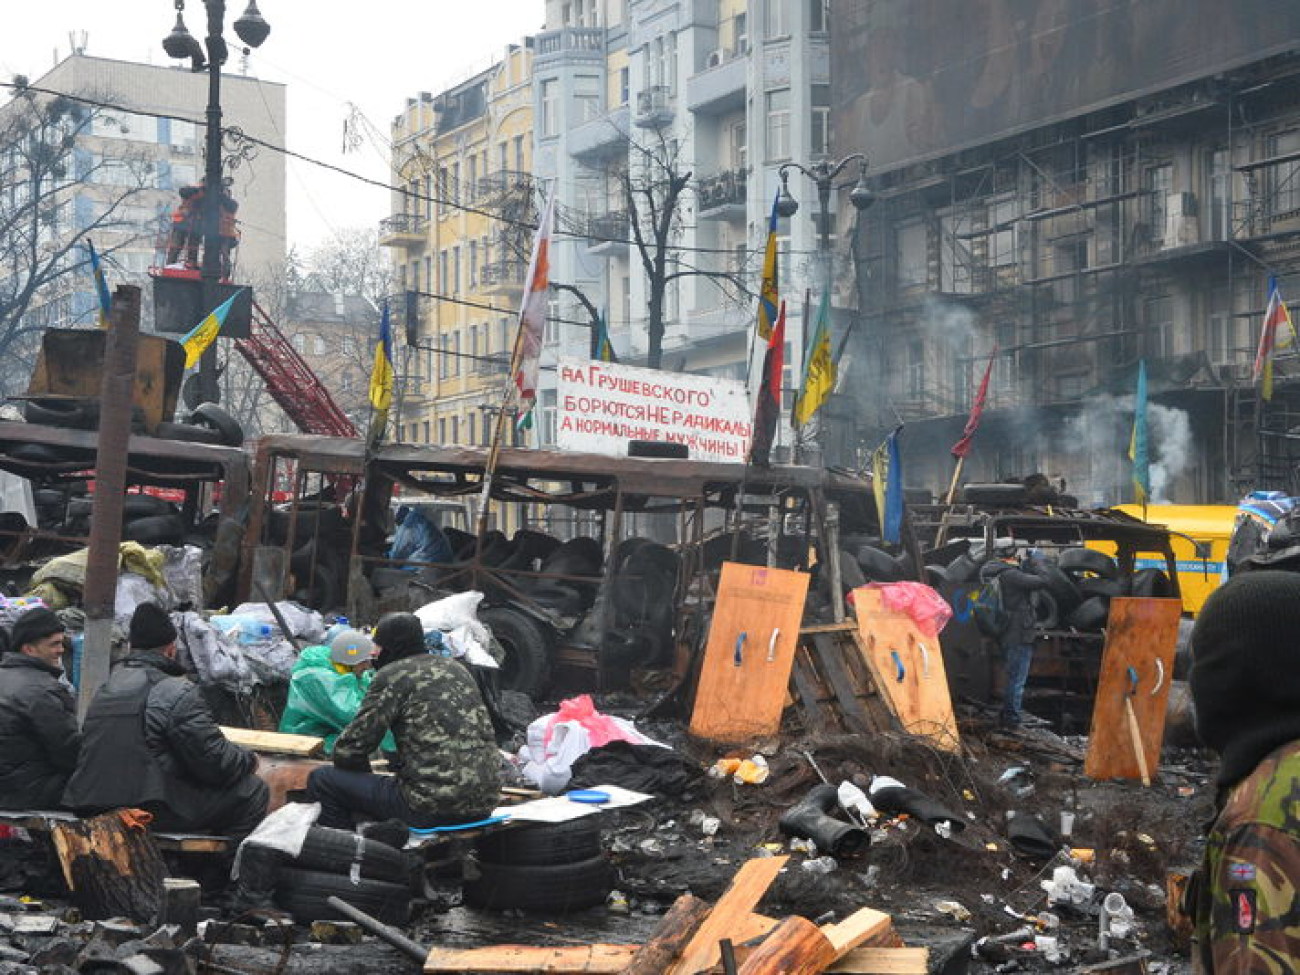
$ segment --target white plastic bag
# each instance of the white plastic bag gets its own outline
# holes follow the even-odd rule
[[[488,651],[491,638],[490,632],[484,624],[479,621],[476,610],[483,597],[483,593],[476,591],[468,591],[440,599],[416,609],[415,614],[426,631],[435,629],[443,633],[445,641],[455,657],[465,657],[469,663],[485,667],[496,668],[498,664]]]
[[[183,612],[173,617],[178,629],[178,662],[187,669],[196,673],[201,684],[218,683],[244,690],[253,684],[253,674],[237,642],[224,640],[220,632],[197,612]]]
[[[320,613],[290,601],[279,601],[275,603],[291,632],[288,636],[298,637],[311,644],[316,644],[322,641],[327,628]],[[231,612],[232,616],[249,616],[278,628],[278,621],[266,602],[251,602],[239,605]]]
[[[319,817],[322,806],[318,803],[287,803],[266,817],[240,844],[231,872],[232,879],[238,879],[241,856],[246,845],[253,845],[278,850],[296,859],[301,853],[307,832]]]
[[[577,721],[560,722],[551,727],[549,743],[545,741],[549,715],[531,722],[527,730],[527,744],[520,750],[519,757],[524,762],[522,774],[548,795],[557,795],[566,788],[572,776],[572,765],[591,748],[589,732]]]

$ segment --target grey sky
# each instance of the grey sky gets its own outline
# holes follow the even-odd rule
[[[287,84],[289,149],[380,180],[387,179],[386,144],[390,123],[408,97],[422,91],[438,91],[463,79],[497,59],[506,46],[541,28],[545,6],[541,0],[259,0],[259,8],[273,30],[265,43],[250,55],[249,74]],[[7,81],[18,73],[37,79],[70,51],[70,32],[86,32],[86,54],[156,64],[170,63],[160,46],[175,20],[174,0],[38,0],[34,3],[8,4],[0,40],[0,77]],[[289,243],[305,251],[327,238],[334,229],[375,225],[387,212],[387,192],[304,163],[289,160],[287,179]],[[344,120],[349,116],[348,103],[354,103],[365,115],[374,133],[355,152],[342,152]],[[188,0],[184,8],[190,32],[201,37],[206,24],[202,0]],[[247,0],[227,0],[227,26],[244,10]],[[238,56],[233,54],[227,71],[239,71]]]

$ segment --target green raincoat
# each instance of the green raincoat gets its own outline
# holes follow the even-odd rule
[[[374,674],[373,669],[360,674],[337,672],[330,660],[330,647],[321,645],[304,647],[292,671],[287,702],[279,728],[281,732],[323,737],[326,754],[332,753],[337,736],[354,718]],[[382,750],[395,750],[390,734],[381,744]]]

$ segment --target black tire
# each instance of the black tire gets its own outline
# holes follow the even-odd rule
[[[1077,587],[1083,599],[1098,596],[1108,599],[1126,594],[1125,586],[1120,581],[1096,577],[1085,577],[1078,580]]]
[[[949,583],[949,576],[948,571],[945,567],[937,565],[925,565],[925,580],[926,584],[938,591],[942,591]]]
[[[643,440],[629,440],[628,445],[628,457],[637,457],[689,459],[689,445],[674,442]]]
[[[899,566],[892,556],[880,549],[872,546],[861,546],[856,553],[856,560],[865,578],[871,581],[882,582],[898,581],[900,577]]]
[[[1118,575],[1118,568],[1113,558],[1099,551],[1082,547],[1065,548],[1059,555],[1058,565],[1061,570],[1070,573],[1088,572],[1107,579],[1115,579]]]
[[[1066,622],[1069,627],[1082,631],[1099,631],[1104,627],[1108,619],[1109,607],[1109,600],[1101,596],[1093,596],[1084,600],[1067,618]]]
[[[379,842],[345,830],[313,826],[307,831],[301,852],[292,866],[296,869],[346,875],[350,872],[353,862],[359,860],[362,879],[382,881],[395,884],[409,885],[413,874],[411,861],[403,852]]]
[[[1060,620],[1059,607],[1050,591],[1046,590],[1035,590],[1030,593],[1030,601],[1035,617],[1035,623],[1037,627],[1049,630],[1056,629],[1059,625]]]
[[[220,433],[220,442],[225,445],[237,447],[243,444],[245,436],[242,426],[226,411],[214,403],[206,402],[200,404],[192,410],[190,424],[206,426]]]
[[[1003,504],[1027,504],[1027,492],[1023,484],[1015,483],[967,483],[962,486],[961,500],[966,503]]]
[[[354,883],[345,875],[283,867],[279,871],[275,895],[275,902],[291,914],[297,922],[307,924],[315,920],[348,920],[326,902],[333,895],[385,923],[403,925],[408,921],[411,893],[408,884],[397,884],[363,878]]]
[[[174,515],[178,513],[176,507],[171,503],[155,496],[144,494],[127,494],[124,499],[123,505],[124,517],[131,519],[154,516],[167,515]],[[93,499],[84,499],[88,501]]]
[[[222,445],[221,435],[216,431],[206,427],[180,423],[160,422],[155,429],[155,434],[157,438],[187,442],[202,443],[214,445]]]
[[[967,553],[962,553],[950,562],[947,567],[947,573],[948,581],[955,584],[961,584],[975,581],[978,576],[981,563],[973,558]]]
[[[39,399],[26,401],[23,406],[23,418],[29,423],[88,430],[96,429],[99,423],[100,407],[98,400],[88,398],[80,399]]]
[[[504,605],[479,611],[479,618],[489,629],[506,652],[501,668],[500,685],[503,690],[518,691],[536,699],[543,691],[549,678],[550,664],[550,642],[544,625],[516,609]]]
[[[588,816],[562,823],[510,826],[486,833],[477,840],[474,849],[475,854],[482,863],[522,866],[546,866],[572,863],[598,857],[602,854],[600,831],[596,817]]]
[[[178,545],[182,543],[186,532],[186,527],[183,519],[176,515],[160,515],[140,518],[127,522],[122,528],[122,539],[153,545],[161,544]]]
[[[1167,598],[1173,597],[1173,586],[1168,576],[1164,571],[1154,568],[1147,568],[1139,570],[1133,574],[1129,588],[1130,594],[1136,597]]]
[[[94,458],[93,451],[72,447],[55,446],[50,444],[30,442],[18,444],[5,450],[6,455],[15,460],[38,464],[57,464],[91,462]]]
[[[50,508],[62,505],[67,499],[63,491],[50,488],[41,488],[33,491],[33,504],[39,508]]]
[[[1035,562],[1032,571],[1047,581],[1048,589],[1056,603],[1060,616],[1064,618],[1077,607],[1083,598],[1071,577],[1057,566],[1049,563]]]
[[[840,574],[841,588],[847,593],[867,584],[868,580],[857,561],[851,553],[841,550],[839,554],[840,564]]]
[[[603,553],[599,543],[593,538],[581,536],[565,542],[557,548],[545,559],[541,570],[543,574],[567,575],[596,577],[600,575],[603,565]]]
[[[495,910],[515,909],[552,914],[562,914],[604,903],[612,888],[614,874],[609,863],[602,855],[573,863],[541,866],[506,865],[484,862],[472,857],[466,860],[466,878],[463,890],[465,903],[470,906]]]

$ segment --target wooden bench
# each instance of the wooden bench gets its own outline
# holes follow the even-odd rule
[[[226,851],[230,845],[230,839],[223,836],[155,831],[149,830],[159,848],[165,851],[174,851],[190,853],[216,853]],[[55,810],[0,810],[0,823],[38,833],[50,833],[55,824],[77,821],[80,817],[71,812]]]

